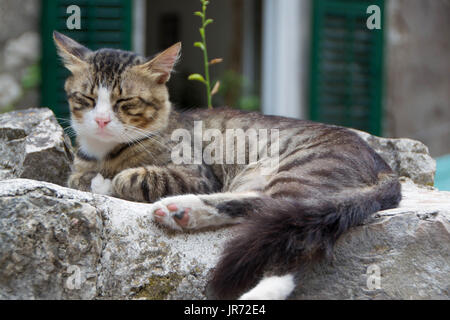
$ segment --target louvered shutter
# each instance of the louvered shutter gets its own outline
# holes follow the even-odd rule
[[[42,0],[42,58],[41,62],[42,72],[41,105],[51,108],[59,118],[69,118],[69,110],[64,89],[64,81],[69,73],[63,66],[57,54],[52,35],[54,29],[72,38],[93,50],[104,47],[131,50],[132,1],[126,0]],[[68,30],[66,24],[66,20],[71,15],[65,12],[70,5],[78,5],[81,10],[81,30]]]
[[[313,24],[310,87],[310,118],[315,121],[335,124],[360,129],[381,136],[382,114],[383,39],[383,32],[386,27],[383,20],[384,12],[384,0],[313,0]],[[366,12],[368,5],[379,5],[381,12],[381,30],[369,30],[365,24],[369,16]]]

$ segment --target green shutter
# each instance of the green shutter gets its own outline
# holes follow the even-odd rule
[[[54,29],[72,38],[93,50],[104,47],[131,50],[132,1],[126,0],[42,0],[42,58],[41,62],[42,72],[41,99],[41,105],[51,108],[59,118],[69,118],[69,110],[64,89],[64,81],[69,73],[62,65],[56,51],[52,36]],[[66,20],[71,15],[66,13],[67,7],[71,5],[78,5],[81,10],[81,30],[69,30],[66,26]]]
[[[310,118],[315,121],[335,124],[364,130],[376,135],[381,135],[382,129],[383,47],[383,33],[386,26],[384,22],[384,0],[313,0],[313,20],[310,89]],[[366,12],[368,5],[378,5],[381,10],[381,30],[369,30],[365,24],[369,16]]]

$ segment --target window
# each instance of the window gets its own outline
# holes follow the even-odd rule
[[[310,116],[311,120],[351,127],[366,131],[376,135],[382,135],[382,104],[383,58],[383,34],[385,26],[383,22],[384,0],[315,0],[313,4],[313,24],[310,85]],[[366,12],[368,5],[379,5],[381,12],[381,30],[369,30],[365,24],[369,16]]]

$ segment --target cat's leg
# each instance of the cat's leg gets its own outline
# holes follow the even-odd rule
[[[285,300],[292,292],[296,286],[295,282],[295,278],[293,274],[288,274],[283,276],[274,276],[264,277],[255,287],[244,294],[238,299],[242,300]]]
[[[239,223],[243,217],[252,211],[252,207],[260,198],[260,193],[251,191],[239,193],[232,192],[203,195],[196,195],[192,194],[168,197],[154,203],[152,207],[152,212],[156,221],[171,229],[180,230],[189,230],[198,229],[211,226],[218,226]]]
[[[76,155],[74,159],[73,166],[73,171],[69,177],[67,183],[68,187],[83,191],[91,192],[101,194],[111,194],[111,181],[108,179],[104,179],[102,175],[99,172],[98,164],[95,159],[91,159],[79,151]]]
[[[77,172],[70,175],[68,181],[68,187],[79,190],[84,191],[105,195],[112,195],[112,183],[110,179],[106,179],[99,173],[95,171],[90,171],[86,172]]]
[[[112,181],[112,185],[115,196],[132,201],[149,202],[153,202],[167,196],[180,194],[201,193],[199,194],[216,192],[220,186],[211,174],[208,168],[196,165],[188,166],[183,166],[169,165],[164,167],[154,166],[150,166],[127,169],[117,174]]]
[[[69,176],[67,184],[69,188],[77,189],[78,190],[90,192],[91,191],[92,181],[98,174],[98,172],[94,171],[87,171],[83,172],[75,172],[73,173]]]

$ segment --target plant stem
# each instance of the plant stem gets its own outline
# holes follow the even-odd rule
[[[205,34],[206,10],[206,6],[207,5],[203,4],[202,28],[200,28],[200,32],[202,40],[204,47],[203,53],[204,57],[205,77],[206,84],[207,98],[208,108],[212,108],[212,100],[210,84],[209,67],[209,63],[207,51],[206,38]]]

